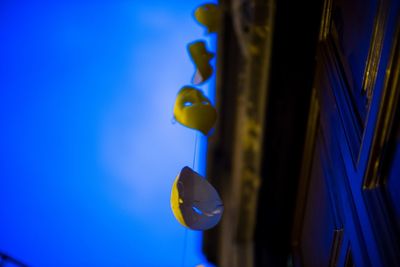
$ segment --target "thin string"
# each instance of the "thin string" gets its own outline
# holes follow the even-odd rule
[[[195,135],[195,144],[194,148],[193,163],[193,167],[192,167],[194,170],[195,166],[196,158],[197,152],[196,154],[197,150],[197,146],[198,136],[196,132]]]
[[[182,262],[181,266],[184,267],[185,263],[186,256],[187,244],[187,240],[188,230],[189,229],[185,228],[184,241],[183,254],[182,258]],[[197,148],[198,136],[196,132],[195,134],[195,142],[193,158],[193,163],[192,167],[194,170],[195,166],[197,152]]]
[[[187,244],[187,232],[188,232],[187,228],[185,228],[184,241],[183,253],[181,266],[184,267],[185,263],[186,254]]]

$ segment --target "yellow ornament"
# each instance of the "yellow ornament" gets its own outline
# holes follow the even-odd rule
[[[192,87],[186,86],[181,89],[178,93],[175,103],[173,113],[174,113],[174,117],[178,122],[187,127],[201,131],[203,134],[207,135],[212,128],[215,123],[217,117],[217,113],[215,109],[211,104],[209,100],[201,91],[197,89]]]
[[[188,167],[184,167],[174,181],[171,193],[171,208],[175,217],[181,225],[182,225],[193,230],[206,230],[215,226],[221,219],[224,207],[223,206],[222,201],[214,187],[204,178],[190,168]]]
[[[188,45],[189,54],[195,64],[196,70],[192,80],[193,84],[200,84],[204,82],[210,78],[213,72],[213,69],[209,61],[214,57],[214,53],[207,51],[206,45],[204,41],[197,41]]]
[[[219,30],[220,18],[221,11],[218,5],[210,3],[208,3],[198,7],[195,11],[194,15],[196,19],[199,23],[207,28],[207,32],[210,33],[214,33],[218,31]]]

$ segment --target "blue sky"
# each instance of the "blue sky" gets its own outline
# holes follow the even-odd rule
[[[215,37],[205,36],[205,30],[196,23],[192,17],[193,11],[202,2],[198,1],[58,1],[37,4],[27,1],[23,3],[5,2],[0,3],[0,214],[0,251],[8,253],[34,267],[51,266],[117,266],[181,266],[185,229],[175,221],[170,210],[169,198],[172,182],[183,166],[192,164],[196,132],[172,122],[172,109],[176,94],[182,86],[190,84],[194,69],[186,50],[186,44],[199,39],[208,40],[211,50],[215,50]],[[185,267],[207,262],[201,252],[200,233],[188,231]],[[195,169],[205,174],[206,139],[202,137],[197,153],[198,163]],[[214,78],[201,88],[213,99]]]

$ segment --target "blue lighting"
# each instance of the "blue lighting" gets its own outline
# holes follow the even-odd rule
[[[181,266],[183,256],[185,231],[171,214],[169,198],[172,182],[183,166],[192,166],[196,132],[180,125],[171,123],[173,106],[176,94],[182,86],[189,85],[194,72],[194,67],[187,53],[186,44],[202,38],[208,41],[210,49],[215,50],[215,37],[204,36],[205,30],[196,23],[192,16],[194,10],[202,1],[85,1],[57,1],[38,4],[10,2],[1,3],[0,16],[0,250],[33,267],[67,267]],[[185,266],[208,265],[201,251],[201,232],[188,231]],[[199,143],[195,170],[205,173],[206,138],[198,132]],[[210,82],[200,88],[214,101],[214,77]]]

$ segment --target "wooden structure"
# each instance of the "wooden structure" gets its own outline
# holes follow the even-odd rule
[[[208,177],[215,178],[211,182],[218,188],[226,205],[223,220],[218,227],[204,234],[204,250],[209,260],[222,267],[257,266],[400,266],[399,236],[400,228],[400,139],[399,78],[400,74],[399,1],[378,0],[360,1],[328,0],[310,3],[284,0],[231,0],[220,2],[224,10],[218,39],[217,80],[217,99],[219,114],[216,134],[210,138],[208,157]]]

